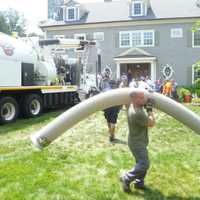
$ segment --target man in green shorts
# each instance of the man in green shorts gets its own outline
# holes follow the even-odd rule
[[[129,128],[128,145],[130,150],[135,158],[136,162],[136,164],[134,168],[120,177],[120,181],[122,182],[123,190],[126,192],[130,192],[130,185],[134,180],[135,182],[135,188],[138,189],[143,189],[145,188],[144,183],[144,179],[147,173],[149,167],[149,163],[148,152],[147,147],[149,142],[148,135],[148,127],[153,127],[155,123],[155,119],[152,110],[153,103],[152,100],[146,100],[144,94],[144,92],[140,91],[136,91],[138,92],[133,92],[131,95],[131,103],[128,110],[128,124]],[[146,103],[147,113],[144,109],[144,106]]]

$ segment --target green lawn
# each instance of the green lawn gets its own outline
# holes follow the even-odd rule
[[[149,149],[151,162],[151,166],[146,180],[146,184],[148,188],[146,191],[137,191],[132,188],[132,194],[125,194],[122,190],[118,178],[122,172],[132,168],[135,162],[125,143],[109,144],[108,139],[106,124],[102,112],[97,113],[83,121],[73,128],[68,131],[52,144],[42,151],[38,151],[32,146],[29,138],[31,134],[38,130],[61,113],[63,111],[58,111],[45,114],[39,118],[26,120],[19,120],[15,123],[4,126],[0,126],[0,200],[97,200],[133,200],[137,199],[154,200],[200,200],[200,136],[195,134],[189,129],[175,120],[163,113],[156,111],[157,125],[150,132],[150,142]],[[121,111],[119,118],[117,133],[117,137],[123,141],[127,141],[127,124],[125,111]],[[189,106],[189,108],[200,114],[200,108]]]

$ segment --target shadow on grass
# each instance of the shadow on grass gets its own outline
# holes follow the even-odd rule
[[[61,114],[66,110],[62,109],[56,109],[58,110],[53,109],[49,111],[43,111],[45,112],[41,114],[43,115],[33,118],[25,118],[19,117],[19,119],[15,120],[17,121],[12,123],[1,125],[0,128],[0,135],[4,135],[14,131],[18,131],[23,129],[24,130],[32,126],[37,126],[38,124],[38,129],[41,127],[39,126],[42,122],[44,124],[45,120],[47,123],[49,122]]]
[[[139,196],[143,198],[145,200],[200,200],[200,196],[198,197],[184,197],[186,198],[177,195],[177,194],[172,195],[168,196],[164,195],[163,193],[156,189],[154,189],[147,187],[149,188],[147,188],[143,191],[133,191],[129,194],[135,196]]]
[[[127,145],[127,142],[123,140],[117,138],[111,143],[116,144],[123,144]]]

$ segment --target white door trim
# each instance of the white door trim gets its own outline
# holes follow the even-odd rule
[[[148,58],[144,57],[140,57],[142,58],[116,58],[114,59],[116,62],[117,75],[117,79],[120,79],[121,69],[121,64],[125,64],[138,63],[150,63],[151,71],[151,77],[150,77],[152,81],[156,81],[156,57],[152,57]]]

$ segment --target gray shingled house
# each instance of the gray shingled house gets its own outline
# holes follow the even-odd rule
[[[100,45],[101,51],[102,66],[109,65],[113,71],[114,76],[119,78],[122,73],[131,70],[133,77],[144,76],[149,75],[153,81],[162,76],[163,72],[168,75],[172,74],[172,78],[176,79],[179,85],[190,85],[198,75],[194,71],[193,67],[196,61],[200,60],[200,31],[192,32],[192,28],[197,21],[200,20],[200,4],[198,0],[123,0],[119,1],[105,0],[102,2],[87,3],[81,4],[73,0],[66,1],[62,7],[63,10],[62,21],[58,21],[48,20],[39,25],[45,33],[47,38],[52,38],[59,35],[68,38],[93,39],[98,41]]]

